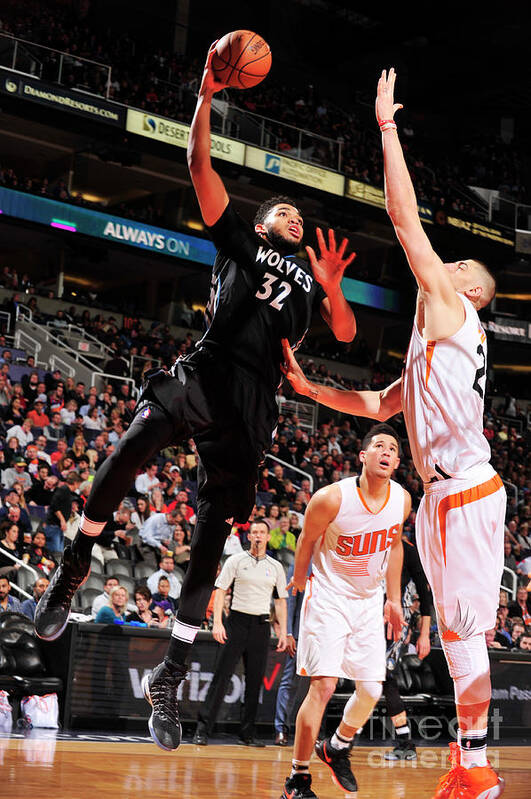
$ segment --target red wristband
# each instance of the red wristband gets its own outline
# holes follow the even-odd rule
[[[380,126],[380,127],[381,132],[384,132],[388,130],[397,130],[397,126],[395,122],[391,120],[387,121],[384,121]]]
[[[385,124],[390,122],[396,124],[394,121],[394,119],[385,119],[383,120],[378,120],[378,124],[380,127]]]

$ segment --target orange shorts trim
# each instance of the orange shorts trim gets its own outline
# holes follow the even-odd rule
[[[446,519],[447,513],[451,510],[471,503],[477,501],[494,493],[504,486],[500,477],[496,474],[489,480],[481,484],[465,490],[456,494],[448,495],[441,500],[438,507],[438,516],[442,550],[445,565],[446,567]]]

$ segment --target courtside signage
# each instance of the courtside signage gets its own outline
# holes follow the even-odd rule
[[[5,94],[15,96],[53,108],[74,113],[78,115],[112,124],[123,128],[125,119],[125,110],[120,106],[112,104],[97,96],[73,91],[58,85],[47,83],[37,79],[27,78],[6,70],[0,70],[0,91]]]
[[[140,248],[146,250],[208,265],[213,265],[216,251],[212,241],[147,225],[131,220],[87,209],[10,189],[0,188],[0,207],[2,214],[1,219],[9,216],[47,225],[74,234],[79,233]]]
[[[245,152],[245,165],[250,168],[318,189],[341,196],[344,192],[345,179],[343,175],[308,163],[289,158],[251,146],[247,146]]]
[[[187,148],[190,127],[189,125],[131,109],[127,110],[126,131],[160,142],[183,148]],[[243,166],[245,158],[245,145],[241,142],[215,134],[211,134],[211,156],[238,164]]]

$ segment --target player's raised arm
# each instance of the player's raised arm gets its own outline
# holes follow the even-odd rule
[[[209,49],[197,102],[196,110],[191,125],[188,142],[187,157],[190,174],[199,203],[203,220],[208,227],[215,224],[221,216],[229,201],[225,187],[218,173],[213,169],[211,159],[211,132],[210,123],[211,105],[213,94],[226,86],[215,79],[211,67],[211,63],[217,41]]]
[[[434,293],[448,305],[461,309],[455,290],[440,258],[434,251],[421,223],[418,211],[417,200],[398,136],[394,115],[402,106],[394,101],[395,70],[391,68],[388,75],[384,69],[378,83],[376,103],[376,117],[382,133],[382,140],[384,167],[386,208],[420,289],[427,293]]]
[[[347,342],[352,341],[356,333],[356,321],[352,310],[342,293],[341,282],[346,269],[356,256],[355,252],[345,256],[348,241],[345,237],[337,249],[334,231],[330,229],[328,233],[328,245],[321,230],[317,227],[316,232],[320,253],[319,258],[311,246],[305,246],[314,276],[327,295],[321,304],[321,315],[333,332],[337,340]]]
[[[338,411],[381,421],[385,421],[402,410],[401,392],[402,377],[381,391],[352,391],[336,389],[309,381],[302,371],[287,340],[283,338],[284,373],[296,392]]]

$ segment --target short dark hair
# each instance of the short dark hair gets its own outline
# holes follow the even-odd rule
[[[299,210],[298,204],[291,198],[286,195],[276,195],[263,202],[257,209],[254,219],[254,224],[262,224],[273,207],[282,204],[286,204],[294,207]]]
[[[397,433],[390,425],[383,423],[378,423],[380,424],[373,425],[365,435],[362,441],[362,450],[366,450],[369,446],[374,436],[385,434],[392,437],[396,440],[399,454],[401,454],[401,444],[400,439]]]
[[[147,586],[143,585],[139,585],[141,586],[136,587],[134,591],[134,595],[136,596],[137,594],[142,596],[142,597],[148,601],[152,600],[152,595],[150,590]]]

